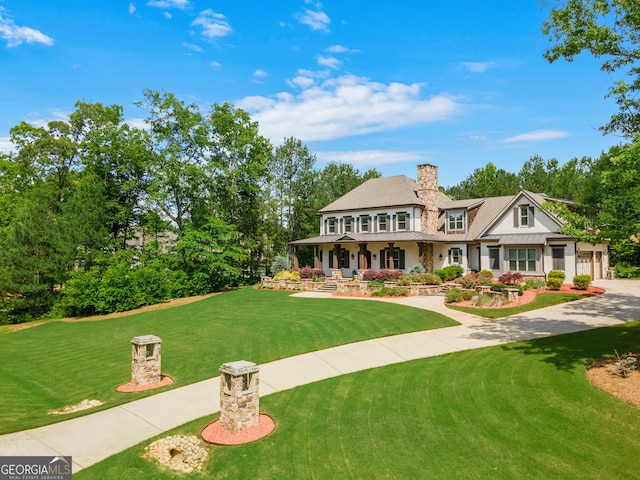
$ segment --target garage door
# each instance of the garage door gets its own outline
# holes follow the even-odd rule
[[[586,274],[593,278],[592,263],[592,252],[580,252],[577,257],[577,274],[581,275]]]

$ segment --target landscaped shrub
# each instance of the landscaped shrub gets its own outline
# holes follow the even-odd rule
[[[564,272],[559,270],[553,270],[549,272],[548,271],[547,277],[548,279],[553,278],[558,278],[564,280],[565,280],[566,276]]]
[[[271,271],[272,275],[274,275],[281,271],[289,269],[288,268],[288,264],[287,260],[284,256],[278,255],[274,257],[274,259],[271,266]]]
[[[273,278],[274,281],[287,280],[293,282],[297,282],[301,281],[301,275],[299,271],[294,271],[282,270],[276,274]]]
[[[541,289],[545,287],[545,280],[541,278],[529,277],[525,278],[524,290],[532,290]]]
[[[384,287],[377,291],[372,292],[371,295],[377,297],[390,296],[397,297],[404,296],[408,296],[409,292],[406,288],[396,287]]]
[[[417,274],[413,277],[415,282],[419,283],[423,283],[427,285],[439,285],[442,283],[442,279],[438,275],[431,273],[425,273],[421,274]]]
[[[420,264],[416,264],[412,266],[408,271],[409,274],[424,273],[426,272],[425,268]]]
[[[467,289],[471,289],[484,283],[479,277],[477,273],[470,273],[460,278],[458,281],[462,286],[463,288]]]
[[[640,278],[640,267],[634,266],[627,262],[620,262],[615,265],[615,274],[616,278]]]
[[[488,277],[489,279],[493,279],[494,277],[492,271],[484,269],[485,270],[481,270],[478,272],[477,273],[479,277]]]
[[[412,283],[421,283],[429,285],[438,285],[442,283],[442,281],[440,277],[434,274],[424,273],[417,273],[411,274],[405,273],[400,276],[396,281],[397,286],[408,286]]]
[[[591,283],[591,279],[590,275],[582,274],[584,275],[577,275],[573,277],[573,284],[577,290],[587,290],[589,287]]]
[[[546,283],[547,288],[551,290],[560,290],[563,284],[564,283],[562,278],[558,278],[552,277],[548,279]]]
[[[498,281],[507,285],[516,285],[521,283],[523,278],[521,273],[517,272],[506,272],[506,273],[500,276]]]
[[[369,282],[369,286],[374,287],[379,287],[377,286],[383,287],[385,283],[377,280],[373,280]]]
[[[463,300],[467,301],[472,299],[476,294],[476,292],[472,290],[463,290],[462,297],[463,295]]]
[[[389,269],[375,270],[371,269],[367,270],[363,273],[363,280],[368,281],[376,280],[381,282],[390,281],[395,281],[404,273],[399,270],[387,270]]]
[[[445,302],[448,303],[456,303],[462,301],[463,301],[463,293],[462,289],[455,287],[457,288],[452,288],[447,291],[445,295]]]
[[[307,279],[320,278],[325,277],[325,273],[324,270],[316,268],[312,268],[306,265],[303,269],[299,270],[301,279]]]
[[[464,271],[462,267],[458,265],[451,265],[439,270],[433,272],[438,275],[444,282],[454,280],[462,275]]]

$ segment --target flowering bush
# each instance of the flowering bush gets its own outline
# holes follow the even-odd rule
[[[291,271],[283,270],[279,272],[273,277],[273,281],[286,280],[293,282],[298,282],[302,279],[301,278],[300,272],[296,271]]]
[[[323,269],[312,268],[308,266],[306,266],[298,272],[300,272],[300,277],[303,279],[311,279],[315,277],[318,278],[325,277],[325,273]]]
[[[519,284],[522,282],[523,278],[522,274],[518,272],[506,272],[506,273],[502,275],[499,277],[499,281],[507,285],[514,285]]]
[[[466,289],[470,289],[483,284],[484,283],[477,273],[470,273],[460,278],[458,282],[462,285],[462,287]]]
[[[397,270],[392,270],[384,269],[382,270],[366,270],[363,274],[363,280],[368,281],[375,280],[383,282],[386,281],[394,281],[398,279],[404,272]]]

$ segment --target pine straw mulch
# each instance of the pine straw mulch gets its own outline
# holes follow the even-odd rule
[[[617,359],[613,359],[597,362],[588,369],[586,374],[589,381],[594,385],[610,395],[638,408],[640,408],[640,371],[636,370],[631,370],[627,372],[626,378],[624,378],[618,373],[614,369]]]

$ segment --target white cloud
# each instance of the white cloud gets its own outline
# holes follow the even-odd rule
[[[314,79],[307,76],[303,76],[301,75],[287,81],[288,85],[295,88],[299,88],[303,89],[308,88],[317,83]]]
[[[444,121],[460,113],[464,107],[448,95],[439,95],[426,99],[420,98],[421,84],[381,83],[373,82],[365,78],[346,75],[336,78],[330,78],[317,85],[311,85],[295,96],[285,91],[271,97],[256,96],[246,97],[237,102],[239,108],[249,111],[253,119],[259,122],[262,134],[274,140],[292,136],[306,141],[327,140],[389,130],[429,122]]]
[[[209,64],[210,67],[215,68],[217,69],[222,67],[222,64],[218,62],[215,61],[211,61]]]
[[[9,153],[16,152],[15,145],[10,141],[10,137],[1,137],[0,135],[0,152]]]
[[[146,5],[159,8],[170,8],[185,9],[189,6],[189,0],[150,0]]]
[[[197,45],[188,43],[187,42],[183,42],[182,44],[186,49],[197,52],[201,52],[203,51],[201,47]]]
[[[232,28],[224,15],[217,13],[210,9],[207,9],[200,12],[199,16],[192,23],[192,25],[202,26],[202,30],[201,35],[211,40],[218,37],[223,37],[228,35],[232,32]]]
[[[496,66],[495,62],[459,62],[458,68],[462,70],[466,70],[472,73],[482,73],[489,69],[494,68]]]
[[[369,168],[406,162],[415,162],[424,160],[426,155],[422,152],[414,152],[378,150],[363,150],[359,151],[337,151],[315,152],[318,160],[323,163],[327,163],[334,162],[351,164],[357,167],[363,168]]]
[[[39,43],[49,46],[53,45],[54,42],[52,38],[35,29],[28,27],[16,25],[11,17],[6,14],[6,10],[0,5],[0,34],[7,42],[7,47],[13,47],[18,46],[25,42],[30,44]]]
[[[263,78],[267,76],[268,75],[267,72],[261,69],[258,69],[253,73],[253,77],[256,78]]]
[[[327,67],[334,69],[336,69],[340,66],[341,62],[333,56],[329,56],[325,57],[325,56],[318,55],[317,57],[317,61],[319,65]]]
[[[524,142],[537,141],[543,141],[553,139],[569,137],[567,136],[571,135],[567,132],[559,130],[536,130],[538,131],[529,132],[514,136],[503,139],[501,142],[508,143]]]
[[[132,118],[127,119],[123,122],[125,123],[131,127],[143,130],[147,130],[148,128],[148,124],[147,124],[145,119],[143,118],[138,117],[134,117]]]
[[[136,10],[135,4],[134,3],[130,3],[128,7],[128,10],[129,14],[134,14]]]
[[[360,50],[354,49],[350,49],[344,46],[340,45],[334,45],[325,49],[325,51],[332,53],[358,53],[359,51]]]
[[[167,12],[163,12],[163,15],[166,19],[171,20],[172,18],[172,17],[171,13]]]
[[[296,14],[296,19],[301,23],[308,26],[313,30],[316,30],[328,32],[329,30],[328,26],[331,21],[328,15],[320,10],[322,6],[320,3],[316,4],[317,11],[306,9],[302,12]]]

